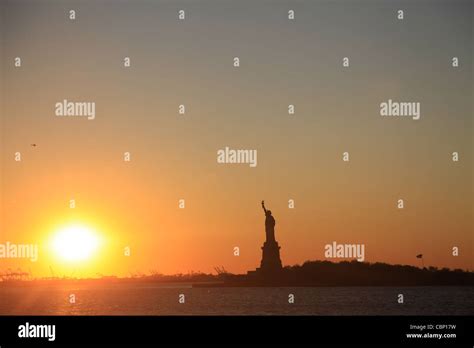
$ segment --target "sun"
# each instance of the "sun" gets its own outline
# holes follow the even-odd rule
[[[53,237],[52,240],[52,247],[56,256],[65,261],[84,261],[90,259],[98,249],[99,245],[99,236],[92,228],[80,225],[71,225],[59,229]]]

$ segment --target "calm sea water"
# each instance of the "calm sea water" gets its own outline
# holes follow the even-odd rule
[[[129,284],[110,284],[105,286],[89,285],[70,285],[66,287],[50,286],[22,287],[10,287],[0,288],[0,315],[269,315],[275,314],[287,315],[472,315],[474,311],[474,287],[334,287],[312,288],[193,288],[181,285]],[[397,304],[397,294],[404,294],[404,304]],[[69,295],[73,293],[76,297],[76,304],[69,304]],[[288,304],[289,293],[295,296],[295,304]],[[178,303],[179,294],[185,294],[185,304]]]

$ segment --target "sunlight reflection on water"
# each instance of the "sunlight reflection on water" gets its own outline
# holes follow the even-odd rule
[[[12,315],[268,315],[272,314],[287,315],[462,315],[472,314],[474,307],[474,287],[332,287],[310,288],[193,288],[187,286],[144,284],[113,284],[104,286],[69,285],[65,287],[38,286],[32,287],[0,287],[0,314]],[[405,304],[397,304],[398,293],[404,294]],[[295,294],[295,304],[288,304],[288,294]],[[179,294],[185,294],[185,303],[181,305],[178,301]],[[76,296],[76,304],[69,303],[70,293]]]

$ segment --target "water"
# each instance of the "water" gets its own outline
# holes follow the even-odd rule
[[[0,315],[273,315],[438,315],[472,315],[474,311],[474,287],[346,287],[294,288],[286,287],[264,288],[194,288],[184,285],[174,285],[138,284],[124,283],[126,284],[49,286],[43,285],[32,287],[0,287]],[[295,304],[288,304],[288,294],[295,294]],[[398,294],[404,294],[404,304],[397,304]],[[185,304],[178,303],[179,294],[185,294]],[[76,304],[69,303],[70,294],[75,294]]]

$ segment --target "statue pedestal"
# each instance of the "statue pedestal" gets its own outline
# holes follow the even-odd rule
[[[260,266],[257,270],[260,272],[269,274],[274,273],[281,271],[282,267],[282,263],[280,257],[280,247],[276,241],[266,241],[262,248],[262,258]]]
[[[269,283],[280,280],[281,274],[283,270],[281,261],[280,256],[280,247],[276,241],[266,241],[261,249],[262,249],[262,258],[261,262],[260,267],[253,271],[246,272],[249,279],[254,281],[261,282]]]

